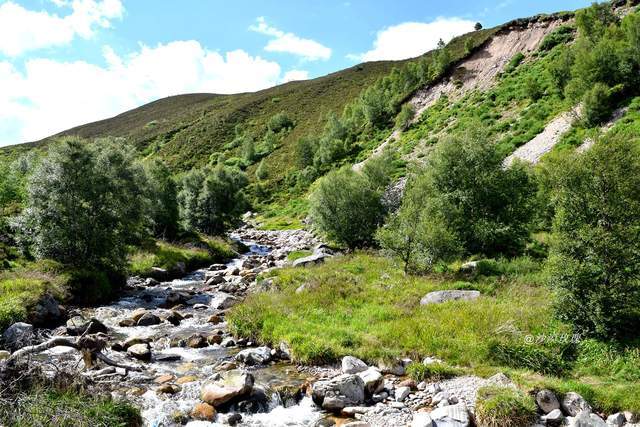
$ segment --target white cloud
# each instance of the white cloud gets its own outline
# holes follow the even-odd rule
[[[285,73],[282,80],[282,84],[290,81],[296,81],[305,80],[309,79],[309,72],[305,70],[290,70]]]
[[[252,56],[240,49],[223,54],[207,50],[196,41],[177,41],[155,47],[141,46],[140,50],[130,55],[120,56],[107,46],[103,51],[107,66],[99,66],[82,61],[64,62],[48,59],[32,59],[25,62],[24,71],[19,70],[7,61],[0,61],[0,145],[36,140],[77,125],[109,117],[161,97],[184,93],[197,92],[231,93],[257,90],[272,86],[282,81],[281,69],[278,63]]]
[[[313,40],[302,38],[292,33],[286,33],[274,27],[268,25],[264,17],[258,17],[256,25],[249,26],[249,30],[266,35],[273,38],[267,44],[264,49],[270,52],[288,53],[300,56],[306,60],[312,61],[319,60],[328,60],[331,56],[333,50]]]
[[[63,17],[44,11],[35,11],[27,9],[10,0],[0,4],[0,52],[8,56],[16,56],[28,51],[47,47],[64,45],[69,43],[77,36],[84,38],[89,38],[93,36],[96,28],[110,28],[112,19],[118,19],[122,17],[124,10],[121,0],[72,0],[51,0],[57,7],[71,8],[71,13]]]
[[[386,28],[378,32],[372,49],[362,54],[353,54],[347,55],[347,59],[365,61],[388,60],[397,60],[415,57],[435,48],[440,38],[447,42],[456,36],[473,30],[476,22],[459,18],[441,18],[429,23],[417,22],[407,22]]]

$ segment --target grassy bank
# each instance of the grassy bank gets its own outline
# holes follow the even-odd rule
[[[415,360],[434,355],[464,372],[488,375],[500,371],[506,372],[530,390],[545,384],[559,391],[582,390],[599,408],[640,410],[640,394],[637,377],[638,348],[619,349],[588,341],[573,343],[563,335],[571,337],[569,327],[555,319],[553,312],[554,295],[544,284],[544,273],[540,263],[530,258],[482,263],[478,271],[472,274],[442,273],[424,277],[405,276],[392,260],[363,252],[334,259],[319,267],[277,270],[272,273],[279,289],[275,292],[252,295],[241,305],[234,308],[227,319],[235,333],[275,345],[284,340],[290,347],[295,360],[302,363],[334,362],[344,355],[354,355],[371,363],[392,357],[409,356]],[[428,292],[443,289],[478,289],[483,294],[477,301],[420,306],[420,298]],[[304,283],[304,291],[295,292]]]

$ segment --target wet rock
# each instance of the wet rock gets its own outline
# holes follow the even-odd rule
[[[234,399],[246,396],[251,392],[254,384],[254,377],[249,373],[242,371],[227,371],[222,379],[210,383],[206,383],[202,386],[201,393],[201,399],[212,406],[217,407],[227,403]]]
[[[206,339],[208,344],[211,345],[221,344],[222,340],[223,339],[221,335],[215,334],[209,334]]]
[[[563,398],[561,404],[563,411],[570,416],[575,417],[579,412],[584,411],[590,412],[592,409],[588,403],[582,396],[577,393],[573,392],[568,392]]]
[[[131,312],[130,318],[136,322],[143,316],[148,312],[145,308],[138,308]]]
[[[201,421],[214,421],[216,415],[216,411],[213,406],[206,403],[199,403],[195,405],[190,414],[193,419]]]
[[[606,421],[606,424],[611,427],[622,427],[626,422],[626,418],[624,414],[619,412],[609,416]]]
[[[368,368],[367,364],[361,360],[355,357],[351,356],[346,356],[342,358],[341,365],[341,369],[342,373],[349,374],[355,374],[367,370]]]
[[[155,378],[154,381],[157,384],[163,384],[168,383],[174,380],[175,378],[175,376],[169,374],[165,374]]]
[[[117,324],[121,327],[132,327],[136,325],[136,321],[132,319],[123,319]]]
[[[221,323],[224,321],[221,316],[215,314],[211,316],[210,316],[207,321],[208,323],[217,324]]]
[[[235,359],[238,362],[243,363],[250,366],[257,365],[263,365],[267,363],[271,360],[271,349],[267,347],[257,347],[243,350],[236,354]]]
[[[180,355],[170,354],[159,354],[154,356],[154,360],[157,362],[174,362],[182,360],[182,358]]]
[[[67,321],[66,326],[66,330],[69,335],[76,336],[87,334],[104,333],[108,333],[108,329],[103,323],[98,320],[94,318],[88,320],[81,316],[75,316]]]
[[[249,395],[236,404],[234,406],[236,411],[243,413],[251,413],[253,414],[261,412],[267,412],[269,408],[269,399],[263,389],[259,387],[254,387]]]
[[[223,424],[233,426],[237,425],[242,421],[242,417],[241,414],[237,413],[231,413],[227,414],[220,414],[218,418],[219,418],[219,422]]]
[[[156,389],[156,393],[159,394],[175,394],[181,391],[181,387],[177,385],[173,384],[162,384]]]
[[[180,313],[174,310],[172,310],[166,318],[165,320],[175,326],[178,326],[184,318]]]
[[[227,371],[232,370],[237,368],[237,364],[233,362],[229,361],[222,361],[217,367],[218,370],[223,371]]]
[[[560,404],[556,396],[553,392],[549,390],[544,389],[539,391],[536,395],[536,402],[542,411],[546,414],[550,413],[552,411],[560,408]]]
[[[14,351],[27,345],[30,344],[34,337],[34,330],[32,325],[22,322],[18,322],[13,324],[6,329],[2,336],[6,348]]]
[[[159,285],[160,283],[159,281],[153,278],[148,278],[144,281],[144,285],[148,287],[153,287]]]
[[[469,427],[471,422],[467,408],[464,403],[460,403],[460,404],[444,406],[434,409],[430,414],[430,416],[437,427]]]
[[[137,322],[137,326],[151,326],[160,324],[162,321],[158,316],[152,313],[148,312],[147,312],[142,316],[141,316]]]
[[[214,309],[223,310],[230,308],[239,302],[240,302],[240,299],[232,295],[222,292],[217,292],[210,302],[210,306],[214,308]]]
[[[293,267],[307,267],[307,266],[319,264],[324,262],[326,258],[330,257],[330,255],[323,253],[315,254],[297,259],[293,263]]]
[[[223,276],[219,275],[218,275],[208,278],[205,282],[205,286],[213,286],[221,284],[226,282],[226,280]]]
[[[205,304],[199,303],[195,303],[192,308],[195,310],[205,310],[209,308],[210,307]]]
[[[444,290],[438,291],[430,292],[423,297],[420,301],[420,305],[424,305],[441,303],[449,301],[459,301],[457,300],[468,301],[473,300],[479,298],[481,292],[473,290]]]
[[[193,376],[183,376],[185,377],[181,377],[176,380],[176,384],[182,385],[183,384],[189,383],[197,381],[197,377]]]
[[[219,271],[224,270],[227,268],[226,265],[222,264],[213,264],[207,269],[210,271]]]
[[[9,358],[11,353],[8,351],[4,350],[0,350],[0,361],[5,360]]]
[[[148,344],[135,344],[127,349],[127,353],[133,357],[139,360],[146,361],[151,361],[151,350]]]
[[[233,347],[237,344],[236,343],[235,341],[232,337],[228,337],[222,340],[221,346],[226,348]]]
[[[134,345],[139,344],[148,344],[152,341],[151,338],[147,337],[129,337],[122,344],[125,350]]]
[[[187,347],[194,348],[203,348],[208,346],[207,340],[205,336],[200,334],[194,334],[187,338],[187,339],[186,343]]]
[[[39,326],[48,326],[57,324],[63,319],[63,313],[57,301],[49,294],[45,294],[40,299],[30,313],[30,318],[34,325]]]
[[[383,376],[379,370],[375,367],[371,367],[364,371],[360,372],[357,374],[363,381],[365,386],[365,390],[369,396],[373,395],[383,390],[384,384],[384,380]]]
[[[337,412],[348,406],[357,406],[364,402],[365,393],[364,395],[365,386],[364,381],[358,375],[350,374],[343,374],[327,380],[320,380],[313,384],[312,389],[312,400],[319,406],[327,410]]]
[[[169,280],[170,276],[168,271],[165,269],[157,267],[152,267],[149,276],[155,279],[160,281],[164,281]]]

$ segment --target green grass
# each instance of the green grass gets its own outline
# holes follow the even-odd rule
[[[10,278],[0,279],[0,331],[4,330],[13,323],[26,320],[28,315],[28,309],[34,305],[45,292],[47,288],[46,282],[43,279],[23,277]]]
[[[432,364],[414,363],[410,364],[407,369],[407,375],[409,376],[418,382],[425,381],[432,382],[439,381],[460,375],[463,372],[459,369],[451,367],[443,363],[430,363]]]
[[[177,263],[184,263],[187,271],[196,269],[214,263],[224,261],[234,256],[236,252],[229,241],[220,237],[197,236],[195,240],[190,238],[180,243],[169,242],[160,240],[150,242],[135,250],[129,257],[129,263],[128,272],[133,275],[148,276],[152,273],[152,267],[157,267],[165,269],[170,272],[177,272]]]
[[[102,397],[97,397],[83,393],[63,392],[35,389],[20,396],[16,403],[4,401],[0,401],[0,423],[7,427],[36,427],[45,426],[68,427],[136,427],[142,425],[138,410],[129,404]]]
[[[289,253],[287,257],[287,260],[292,262],[298,259],[308,256],[312,254],[312,251],[304,250],[297,250]]]
[[[535,423],[537,419],[536,406],[533,397],[526,394],[519,390],[510,388],[500,387],[483,387],[478,390],[476,406],[476,416],[480,427],[528,427]]]

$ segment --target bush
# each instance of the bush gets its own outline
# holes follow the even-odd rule
[[[339,170],[331,172],[321,179],[316,190],[312,193],[310,211],[314,225],[331,239],[350,248],[354,248],[366,245],[372,241],[375,230],[382,221],[383,215],[383,208],[380,198],[380,193],[372,188],[368,180],[363,176],[354,172],[349,168],[344,168]]]
[[[527,427],[533,425],[537,419],[537,408],[533,398],[516,389],[507,387],[483,387],[478,390],[476,405],[476,417],[480,427]]]
[[[407,102],[402,107],[396,119],[396,127],[404,131],[407,130],[411,122],[415,115],[415,109],[411,103]]]
[[[582,109],[582,119],[586,126],[591,127],[596,126],[606,121],[610,117],[611,111],[609,92],[609,88],[605,85],[601,83],[596,83],[591,89],[586,92],[583,98]]]
[[[286,130],[290,129],[294,127],[294,123],[292,119],[284,112],[280,112],[271,117],[266,125],[271,132],[276,133],[280,132],[282,130]]]
[[[517,52],[511,59],[507,65],[504,69],[505,73],[509,73],[515,70],[525,58],[525,55],[521,52]]]
[[[432,382],[445,380],[462,374],[460,370],[448,366],[442,363],[433,363],[429,364],[417,363],[411,363],[407,369],[407,375],[417,382],[426,381]]]
[[[493,339],[489,341],[487,349],[491,359],[497,364],[518,369],[528,369],[546,375],[553,375],[557,376],[566,373],[571,366],[571,362],[575,357],[575,345],[569,342],[558,345],[548,346],[544,343],[540,344],[536,343],[525,343],[523,336],[517,336],[512,339]]]
[[[540,44],[538,50],[542,52],[552,50],[555,46],[568,43],[573,40],[574,34],[574,29],[570,26],[566,25],[562,25],[546,36],[545,37]]]
[[[177,195],[177,186],[172,176],[170,170],[157,159],[145,164],[147,196],[149,203],[148,217],[150,218],[154,236],[165,238],[172,238],[176,236],[178,230],[179,214]]]
[[[637,136],[631,133],[616,135],[599,141],[586,153],[570,157],[559,166],[564,173],[557,173],[554,189],[555,212],[549,269],[551,284],[560,290],[558,313],[560,317],[572,323],[578,332],[606,339],[618,338],[631,334],[637,337],[640,318],[640,264],[637,257],[640,250],[640,156]]]
[[[544,93],[543,89],[540,83],[536,77],[529,75],[525,81],[525,90],[527,95],[531,100],[536,101],[542,97]]]

